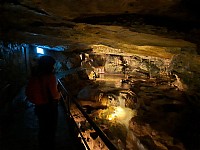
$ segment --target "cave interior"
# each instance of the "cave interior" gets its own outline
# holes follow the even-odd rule
[[[200,96],[199,92],[200,88],[200,51],[199,47],[200,41],[200,20],[196,1],[182,0],[169,1],[157,0],[123,0],[111,1],[99,0],[95,1],[81,0],[56,1],[34,0],[11,0],[7,1],[0,1],[0,18],[1,22],[0,31],[0,110],[0,139],[8,138],[2,130],[12,123],[11,119],[13,115],[14,99],[26,85],[30,72],[30,65],[35,65],[39,57],[43,55],[50,55],[56,59],[55,74],[81,105],[87,113],[117,147],[120,150],[200,150],[200,127]],[[107,149],[95,135],[94,131],[81,116],[80,112],[72,105],[71,110],[76,122],[80,125],[84,135],[92,149]],[[24,101],[20,103],[28,103]]]

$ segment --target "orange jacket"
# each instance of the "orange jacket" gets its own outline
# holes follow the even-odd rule
[[[54,74],[50,74],[48,75],[44,75],[40,77],[31,77],[27,85],[25,92],[26,95],[28,100],[33,103],[37,105],[39,105],[46,104],[52,100],[59,100],[60,98],[60,93],[58,92],[56,78]]]

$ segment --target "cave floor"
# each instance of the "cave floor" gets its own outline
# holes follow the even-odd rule
[[[37,150],[38,148],[37,134],[38,130],[38,122],[37,118],[34,113],[34,105],[30,103],[25,100],[24,90],[22,89],[21,91],[16,97],[12,103],[9,112],[3,113],[3,111],[1,111],[0,122],[1,120],[0,129],[0,149],[3,150]],[[65,150],[67,149],[74,150],[81,149],[78,147],[79,143],[77,143],[76,139],[75,141],[69,133],[70,128],[68,123],[65,114],[63,107],[59,103],[59,114],[57,131],[56,136],[56,150]]]
[[[103,112],[105,108],[100,107],[90,101],[80,101],[81,104],[87,106],[86,110],[90,109],[89,114],[93,119],[96,119],[97,124],[102,124],[104,132],[108,132],[108,136],[112,138],[114,134],[118,135],[122,142],[125,142],[121,145],[127,149],[132,149],[134,145],[129,144],[134,142],[134,138],[130,137],[132,132],[139,140],[144,147],[150,150],[200,150],[199,139],[200,139],[199,120],[200,112],[198,107],[189,102],[192,97],[188,95],[183,91],[179,90],[175,83],[176,80],[167,78],[147,79],[149,78],[138,78],[134,77],[128,79],[129,84],[125,83],[123,90],[131,89],[137,96],[139,106],[136,110],[138,114],[132,118],[129,123],[128,128],[127,134],[124,135],[123,124],[119,123],[119,124],[111,122],[98,118],[99,114]],[[106,92],[115,93],[117,86],[119,89],[120,80],[124,76],[113,76],[109,75],[99,79],[97,77],[96,81],[104,83],[99,87]],[[76,110],[74,110],[75,117],[79,116],[77,120],[82,123],[85,128],[88,129],[83,120],[81,116],[82,115],[78,115]],[[88,130],[88,134],[95,131]],[[132,146],[132,148],[128,148],[127,146]],[[134,149],[134,150],[138,150],[138,147]],[[92,107],[88,107],[89,104]],[[127,115],[127,117],[131,115]]]
[[[195,106],[188,102],[188,99],[184,92],[177,90],[177,88],[170,85],[167,79],[140,79],[133,78],[128,82],[131,82],[131,88],[136,94],[140,103],[140,106],[137,110],[137,116],[133,117],[129,123],[129,128],[145,147],[149,149],[160,150],[166,149],[167,150],[200,150],[199,139],[200,139],[199,120],[200,112],[197,105]],[[38,150],[37,135],[38,127],[33,105],[25,100],[24,90],[23,88],[20,92],[8,107],[10,111],[3,112],[1,109],[0,114],[0,150],[11,150],[15,149],[26,150]],[[62,150],[66,149],[75,150],[79,150],[77,141],[75,141],[69,133],[70,129],[71,129],[61,105],[59,105],[59,118],[56,139],[56,150]],[[110,84],[107,83],[106,86],[112,86],[119,82],[121,77],[115,76]],[[126,142],[130,141],[129,136],[126,136]],[[121,126],[116,126],[116,129],[122,129]],[[96,110],[89,115],[95,114]],[[105,79],[109,79],[108,75]],[[108,88],[109,92],[110,88]]]

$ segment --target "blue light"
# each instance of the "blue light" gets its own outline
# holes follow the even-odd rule
[[[42,48],[38,47],[35,49],[37,49],[37,53],[40,54],[44,54],[44,50]]]

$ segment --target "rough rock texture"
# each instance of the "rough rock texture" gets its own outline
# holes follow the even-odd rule
[[[56,0],[58,1],[51,0],[47,1],[43,0],[11,0],[7,2],[12,2],[15,4],[20,4],[26,7],[33,8],[31,9],[37,10],[46,14],[58,16],[69,19],[72,18],[81,17],[89,15],[111,14],[126,13],[152,14],[176,17],[184,17],[190,13],[196,11],[197,9],[194,4],[198,4],[193,0],[190,1],[186,0],[172,0],[174,1],[168,0],[118,0],[114,1],[98,0],[93,1],[83,0]]]
[[[34,56],[36,46],[45,46],[54,51],[57,46],[61,46],[64,50],[61,55],[55,52],[49,53],[57,59],[56,70],[63,78],[64,83],[71,90],[71,94],[78,97],[91,105],[90,110],[86,110],[90,113],[101,108],[99,105],[106,104],[115,105],[119,104],[119,91],[126,99],[125,104],[129,107],[137,110],[138,115],[131,119],[128,132],[116,133],[121,136],[119,141],[114,141],[124,148],[123,142],[127,144],[127,148],[138,148],[138,143],[130,144],[135,140],[142,144],[146,149],[171,150],[184,150],[185,148],[189,150],[199,149],[199,110],[200,104],[199,97],[200,82],[199,80],[200,72],[199,68],[200,64],[199,57],[200,51],[199,47],[200,41],[200,36],[198,6],[196,0],[119,0],[115,1],[97,0],[90,1],[86,0],[18,0],[0,1],[0,38],[1,42],[0,53],[1,86],[4,82],[17,84],[18,78],[20,82],[26,77],[20,70],[29,69],[19,64],[24,64],[24,58],[20,59],[24,54],[24,50],[30,50],[30,57]],[[104,76],[100,73],[109,73],[120,74],[120,77],[112,76]],[[125,129],[123,125],[114,125],[113,130]],[[129,102],[134,99],[137,107]],[[104,129],[111,137],[110,130]],[[100,74],[105,81],[101,81]],[[132,97],[127,98],[130,93]],[[102,122],[107,121],[103,118]]]

